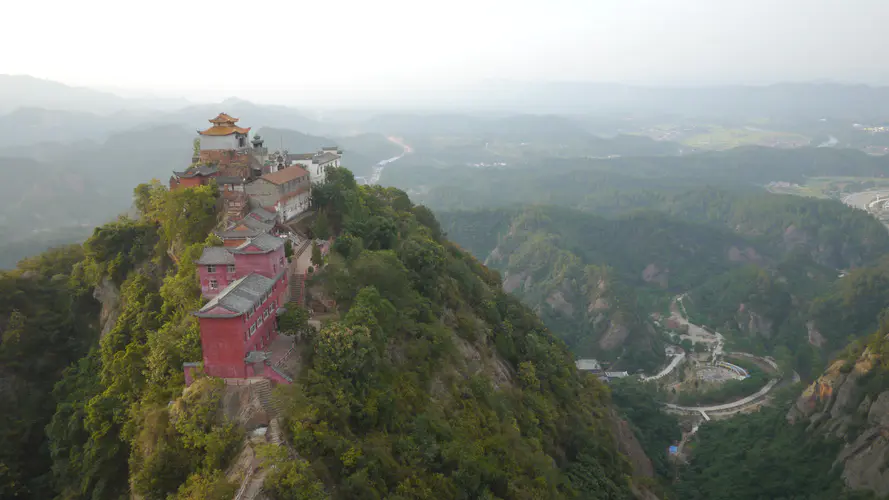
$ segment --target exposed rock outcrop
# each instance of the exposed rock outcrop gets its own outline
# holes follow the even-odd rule
[[[748,247],[741,249],[736,246],[731,246],[728,251],[728,259],[733,262],[750,263],[760,262],[762,258],[754,248]]]
[[[545,301],[554,309],[566,315],[572,315],[574,311],[573,305],[568,302],[561,291],[554,291]]]
[[[807,423],[810,432],[833,438],[844,439],[847,443],[838,454],[836,461],[843,469],[842,477],[849,488],[874,491],[879,496],[889,495],[889,470],[886,466],[889,461],[889,389],[872,395],[874,389],[861,382],[874,374],[870,372],[875,369],[882,370],[873,353],[867,348],[855,361],[837,360],[812,384],[805,390],[792,407],[787,415],[788,421]]]
[[[602,350],[610,350],[622,345],[627,338],[630,332],[628,327],[616,322],[612,322],[609,327],[599,340],[599,345]]]
[[[820,348],[826,343],[826,339],[816,327],[814,321],[810,320],[806,324],[808,335],[808,340],[809,344]]]
[[[668,277],[669,273],[668,269],[661,270],[656,264],[650,263],[644,269],[641,274],[643,280],[647,283],[651,283],[656,284],[662,288],[666,288],[669,282]]]
[[[738,327],[740,331],[748,333],[750,335],[762,336],[767,338],[771,337],[773,330],[773,321],[767,318],[748,307],[744,304],[741,304],[737,315],[738,321]]]
[[[658,500],[657,496],[643,486],[649,480],[655,477],[654,469],[650,459],[646,454],[628,422],[620,418],[613,410],[611,416],[612,429],[619,451],[628,457],[632,467],[634,476],[638,479],[634,481],[633,494],[638,500]]]
[[[100,338],[104,337],[114,326],[117,320],[120,310],[120,292],[119,288],[111,279],[105,276],[94,290],[93,297],[102,305],[100,313]]]

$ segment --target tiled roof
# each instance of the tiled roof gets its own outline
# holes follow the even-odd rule
[[[300,154],[288,154],[287,157],[289,161],[306,160],[311,160],[315,155],[315,153],[304,153]]]
[[[237,247],[230,250],[235,253],[253,254],[258,253],[268,253],[278,249],[284,245],[284,240],[275,236],[265,233],[261,234],[249,239]],[[260,250],[255,250],[250,247],[258,248]]]
[[[310,175],[305,169],[298,166],[289,166],[273,173],[265,174],[260,178],[277,185],[281,185],[301,177]]]
[[[260,231],[268,233],[274,227],[274,223],[269,223],[263,222],[251,217],[245,217],[237,222],[236,225],[244,225],[251,229]]]
[[[221,185],[230,184],[234,185],[243,184],[246,182],[246,178],[235,176],[218,176],[216,179],[217,184]]]
[[[194,263],[202,265],[222,265],[235,264],[235,260],[233,255],[228,248],[222,247],[208,247],[203,250],[201,257]]]
[[[207,176],[212,175],[218,172],[218,170],[215,166],[203,165],[199,165],[198,167],[192,168],[185,171],[180,172],[174,171],[173,173],[178,176],[185,178],[190,178],[198,176]]]
[[[277,281],[283,273],[283,271],[273,279],[258,274],[252,273],[233,282],[212,299],[198,311],[194,313],[197,317],[213,318],[236,317],[248,312],[253,308],[259,307],[268,296]]]
[[[253,228],[245,230],[233,230],[229,229],[221,231],[214,232],[215,235],[223,239],[237,239],[252,238],[264,233],[264,231],[257,229],[251,229]]]
[[[262,208],[256,208],[251,210],[248,216],[263,222],[269,223],[273,223],[277,217],[274,213],[268,211]]]
[[[239,119],[230,116],[223,112],[218,115],[215,118],[208,120],[211,123],[236,123]]]
[[[318,155],[313,158],[313,164],[323,164],[334,160],[340,157],[339,155],[328,152]]]
[[[234,126],[221,126],[215,125],[203,131],[198,131],[199,135],[210,136],[225,136],[230,135],[236,133],[245,134],[249,134],[250,128],[245,128]]]

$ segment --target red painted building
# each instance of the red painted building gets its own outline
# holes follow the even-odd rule
[[[277,275],[280,271],[286,268],[285,262],[284,241],[276,236],[265,233],[251,239],[239,246],[230,250],[234,255],[236,271],[240,275],[245,275],[251,273],[255,273],[270,277]]]
[[[202,295],[207,298],[214,297],[236,280],[243,275],[238,275],[235,263],[235,258],[228,248],[222,247],[206,247],[200,258],[195,262],[198,266],[198,271]]]
[[[170,189],[172,190],[180,188],[194,187],[207,184],[214,178],[218,176],[218,169],[214,166],[201,165],[182,172],[174,171],[169,181]]]
[[[281,238],[265,233],[260,233],[255,236],[247,239],[237,247],[209,247],[205,248],[200,258],[195,262],[198,266],[198,271],[202,295],[208,298],[216,296],[232,283],[238,279],[252,273],[256,273],[269,278],[273,277],[286,268],[284,242]]]
[[[278,337],[276,313],[286,299],[287,283],[286,271],[282,270],[279,274],[271,278],[253,273],[236,280],[194,314],[199,318],[203,356],[203,370],[207,375],[224,378],[244,378],[256,376],[267,376],[267,365],[248,362],[250,357],[259,354]]]

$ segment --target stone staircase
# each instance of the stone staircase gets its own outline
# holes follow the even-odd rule
[[[254,384],[258,398],[263,408],[268,414],[271,419],[275,419],[278,415],[280,411],[280,403],[272,396],[272,389],[270,381],[266,379],[262,379]]]
[[[289,303],[303,307],[305,303],[305,285],[306,275],[302,273],[296,273],[290,276],[290,294]]]
[[[271,419],[268,431],[268,439],[269,443],[279,446],[284,442],[282,435],[278,418]]]

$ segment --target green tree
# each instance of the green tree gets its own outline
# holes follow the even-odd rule
[[[331,235],[330,226],[326,212],[321,211],[316,217],[311,228],[312,236],[316,239],[327,240]]]
[[[184,484],[180,487],[173,500],[228,500],[232,498],[236,492],[236,485],[228,481],[222,471],[216,470],[208,474],[192,474]]]
[[[331,498],[311,469],[309,462],[303,459],[290,457],[285,447],[268,445],[260,448],[259,452],[264,468],[269,471],[264,482],[264,490],[275,500],[325,500]]]
[[[321,251],[317,244],[316,245],[313,241],[312,245],[311,256],[311,260],[312,264],[319,268],[323,265],[324,261]]]
[[[294,254],[294,251],[292,242],[290,239],[286,239],[288,240],[285,240],[285,256],[288,262],[291,262]]]
[[[314,330],[308,323],[310,318],[308,310],[304,308],[296,306],[288,306],[287,310],[282,314],[277,317],[277,323],[279,331],[283,334],[290,336],[302,336],[311,334]]]

